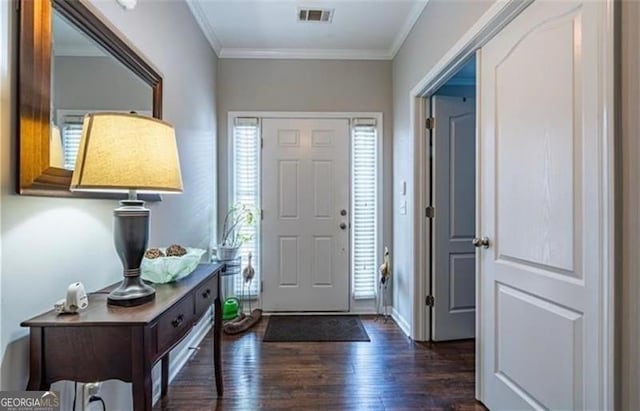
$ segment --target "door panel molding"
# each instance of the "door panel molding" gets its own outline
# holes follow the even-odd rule
[[[483,381],[480,397],[492,409],[515,409],[531,406],[552,409],[613,409],[612,381],[613,271],[611,267],[613,244],[613,171],[612,150],[614,146],[611,117],[613,80],[605,66],[612,65],[614,37],[607,28],[613,17],[606,3],[575,0],[571,2],[535,2],[482,49],[480,113],[480,180],[479,235],[492,239],[492,249],[479,251],[479,273],[482,283],[479,301],[483,308],[480,330],[482,365],[479,372]]]
[[[475,174],[476,96],[456,96],[436,95],[431,98],[431,113],[435,120],[435,127],[432,131],[433,148],[432,169],[432,203],[436,210],[435,217],[431,219],[432,247],[432,261],[431,284],[434,303],[431,309],[431,337],[433,341],[442,341],[471,338],[475,337],[475,311],[476,305],[475,292],[476,288],[475,267],[476,251],[471,239],[475,236],[476,205],[475,200]]]
[[[261,181],[263,194],[261,202],[265,215],[261,221],[262,231],[261,245],[263,258],[261,262],[264,283],[263,308],[267,311],[348,311],[350,296],[350,232],[340,228],[340,222],[349,216],[340,216],[340,210],[349,209],[351,192],[350,163],[351,130],[349,119],[272,119],[266,118],[261,121],[263,139]],[[281,144],[282,130],[286,130],[288,135],[296,135],[297,146]],[[279,261],[272,257],[279,252]],[[279,250],[276,244],[279,238]]]

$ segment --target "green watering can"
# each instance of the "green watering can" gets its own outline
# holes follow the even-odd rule
[[[226,321],[229,320],[235,319],[238,315],[240,307],[240,302],[238,298],[234,297],[230,297],[224,300],[222,311],[222,319]]]

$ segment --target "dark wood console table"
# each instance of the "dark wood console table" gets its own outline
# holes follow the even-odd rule
[[[48,390],[51,383],[61,380],[91,382],[117,379],[132,383],[133,406],[136,411],[152,409],[152,366],[162,360],[162,396],[166,395],[168,386],[169,351],[183,339],[213,303],[214,307],[214,362],[216,389],[219,396],[223,394],[221,362],[221,329],[222,317],[220,295],[220,279],[225,264],[201,264],[190,276],[175,283],[156,285],[156,296],[154,301],[135,307],[116,307],[106,305],[107,294],[115,285],[89,295],[89,307],[76,315],[58,315],[52,310],[22,323],[21,326],[30,328],[30,377],[27,390]]]

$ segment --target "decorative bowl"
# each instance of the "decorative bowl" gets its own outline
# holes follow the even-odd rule
[[[142,279],[153,283],[162,284],[177,281],[187,276],[192,273],[200,262],[206,250],[202,249],[186,247],[187,253],[182,256],[170,256],[160,257],[152,259],[144,258],[141,265],[141,275]]]

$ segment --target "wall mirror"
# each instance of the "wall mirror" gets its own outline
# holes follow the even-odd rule
[[[30,195],[75,197],[114,197],[114,194],[78,192],[70,192],[69,188],[81,133],[83,116],[88,112],[105,111],[134,111],[140,114],[161,118],[162,102],[162,77],[95,15],[78,0],[59,0],[43,1],[21,0],[19,30],[19,124],[18,128],[19,166],[17,190],[19,194]]]

